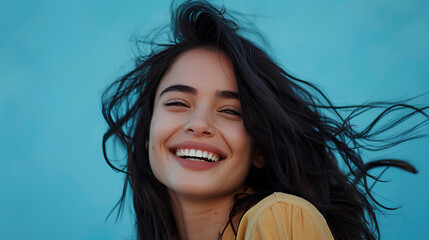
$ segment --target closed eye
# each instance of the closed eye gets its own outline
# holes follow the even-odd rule
[[[227,108],[219,111],[227,114],[234,115],[241,117],[239,116],[241,116],[241,112],[240,114],[239,112],[232,109]]]
[[[171,101],[166,103],[163,105],[168,106],[178,106],[185,107],[189,108],[190,107],[186,104],[180,101]]]

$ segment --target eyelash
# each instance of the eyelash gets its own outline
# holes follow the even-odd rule
[[[182,102],[178,101],[171,101],[173,102],[168,102],[163,105],[168,106],[181,106],[189,108],[189,106]]]
[[[163,105],[168,106],[173,106],[184,107],[191,108],[188,105],[182,102],[178,101],[171,101],[173,102],[168,102]],[[228,108],[218,111],[220,112],[232,115],[239,116],[240,118],[241,114],[239,112],[229,108]]]
[[[233,115],[240,116],[242,115],[238,112],[234,110],[227,108],[220,111],[221,112],[222,112]]]

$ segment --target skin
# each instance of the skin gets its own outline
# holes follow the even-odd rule
[[[152,170],[156,178],[169,189],[181,239],[218,239],[218,234],[223,230],[233,203],[233,195],[244,190],[244,182],[252,164],[258,164],[258,158],[255,153],[253,141],[245,129],[240,114],[241,110],[239,100],[231,96],[238,91],[232,63],[226,55],[219,51],[197,48],[186,52],[179,56],[161,81],[157,90],[154,105],[154,110],[151,122],[149,144],[149,157]],[[171,151],[172,147],[185,141],[208,144],[220,150],[225,157],[213,167],[201,170],[189,169],[180,164]],[[181,85],[193,88],[193,92],[178,90],[164,90],[175,85]],[[220,94],[221,92],[230,94]]]

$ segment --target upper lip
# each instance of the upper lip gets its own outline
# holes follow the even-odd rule
[[[174,152],[178,149],[192,149],[205,151],[214,153],[218,155],[223,159],[226,157],[225,153],[219,149],[211,145],[205,143],[197,142],[193,142],[187,141],[172,146],[170,149]]]

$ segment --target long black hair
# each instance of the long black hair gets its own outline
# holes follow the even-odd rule
[[[111,85],[103,95],[102,112],[109,126],[103,138],[103,150],[106,161],[115,170],[126,174],[123,194],[118,204],[120,212],[125,200],[127,188],[131,187],[139,239],[173,239],[178,231],[166,187],[157,180],[151,171],[146,144],[148,139],[156,89],[163,76],[179,55],[193,48],[204,47],[224,52],[232,61],[239,94],[244,125],[266,162],[266,166],[261,169],[252,167],[245,184],[253,189],[255,193],[238,195],[230,214],[229,223],[233,217],[243,213],[263,198],[275,192],[284,192],[304,198],[313,204],[324,216],[335,239],[375,239],[380,235],[374,208],[384,206],[378,203],[371,193],[370,178],[378,182],[380,178],[370,175],[369,169],[382,166],[395,166],[416,174],[415,168],[406,162],[393,159],[387,159],[370,162],[365,164],[361,156],[361,150],[382,150],[419,136],[417,131],[429,122],[429,117],[426,112],[428,107],[417,107],[409,105],[407,101],[394,103],[378,102],[354,106],[334,106],[322,91],[310,83],[299,79],[289,74],[277,64],[258,46],[239,34],[240,29],[235,20],[222,9],[217,8],[205,1],[187,1],[172,11],[171,30],[169,42],[154,44],[152,51],[136,58],[136,67]],[[107,141],[117,138],[126,151],[128,159],[123,167],[116,166],[107,153]],[[420,113],[424,118],[421,122],[394,136],[384,139],[378,136]],[[356,128],[350,120],[375,109],[382,112],[364,128]],[[404,113],[381,126],[379,121],[400,110]],[[339,162],[347,167],[339,168]]]

